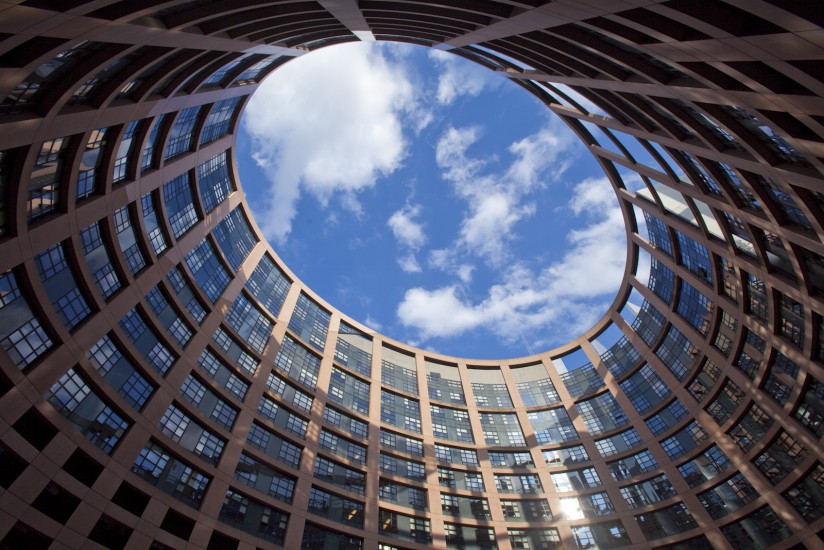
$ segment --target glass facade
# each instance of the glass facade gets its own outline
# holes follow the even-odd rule
[[[0,519],[0,548],[101,545],[105,547],[200,548],[404,549],[414,544],[454,548],[708,548],[722,544],[743,549],[814,547],[824,527],[824,477],[819,448],[824,429],[824,222],[821,46],[808,38],[821,30],[821,14],[802,2],[679,2],[626,6],[607,1],[597,12],[565,10],[553,2],[411,3],[352,3],[333,15],[324,4],[289,3],[238,10],[222,4],[173,0],[160,5],[74,1],[58,10],[55,2],[10,3],[0,41],[5,99],[0,100],[0,348],[0,480],[6,504]],[[234,167],[239,114],[264,74],[294,56],[351,37],[351,20],[368,26],[376,38],[441,44],[522,84],[583,137],[603,168],[627,223],[627,274],[610,312],[564,346],[520,359],[492,361],[447,357],[390,340],[334,309],[293,276],[255,224]]]

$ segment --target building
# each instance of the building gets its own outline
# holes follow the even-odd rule
[[[798,0],[670,0],[581,2],[528,0],[397,1],[11,0],[0,5],[0,488],[0,548],[344,548],[348,549],[511,548],[824,549],[824,323],[824,10],[818,2]],[[628,225],[626,278],[610,312],[591,329],[563,347],[530,357],[491,362],[432,355],[385,338],[336,311],[296,279],[261,236],[240,190],[232,147],[243,104],[265,75],[298,54],[335,43],[374,38],[439,47],[504,73],[540,98],[587,143],[614,186]],[[637,194],[624,189],[618,171],[636,171],[648,187]],[[638,263],[649,257],[651,277],[635,278]],[[648,154],[633,159],[626,144],[640,144]],[[642,308],[625,305],[632,293]]]

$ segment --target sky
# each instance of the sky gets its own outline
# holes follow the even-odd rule
[[[526,356],[564,343],[586,331],[603,315],[616,296],[626,261],[625,229],[615,194],[592,156],[565,125],[531,94],[497,74],[449,53],[414,46],[371,42],[339,45],[311,52],[281,66],[260,85],[245,110],[237,143],[239,176],[257,222],[280,257],[302,281],[344,314],[393,339],[443,354],[488,359]]]

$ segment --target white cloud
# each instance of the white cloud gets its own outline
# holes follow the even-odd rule
[[[504,79],[497,76],[491,71],[486,68],[458,57],[453,54],[434,49],[429,51],[429,58],[435,62],[439,70],[438,83],[436,98],[441,105],[449,105],[462,95],[472,96],[478,96],[483,90],[498,87]]]
[[[544,180],[541,176],[557,179],[564,173],[571,164],[572,156],[568,154],[570,149],[576,142],[571,131],[563,125],[557,117],[553,117],[549,125],[536,133],[514,143],[510,146],[509,151],[517,157],[509,168],[507,176],[513,183],[526,190],[541,186]]]
[[[475,266],[467,264],[463,264],[458,267],[456,271],[458,276],[462,283],[467,284],[471,282]]]
[[[511,341],[519,339],[522,334],[531,335],[536,344],[547,342],[545,334],[552,334],[558,340],[575,336],[591,326],[604,312],[623,276],[625,263],[626,235],[622,216],[611,186],[606,178],[584,180],[577,185],[567,207],[577,215],[587,217],[589,224],[582,228],[569,231],[566,237],[571,246],[561,259],[539,269],[532,268],[521,262],[516,262],[503,271],[499,282],[489,288],[481,299],[473,301],[466,296],[465,285],[453,284],[434,289],[414,288],[407,291],[397,310],[399,320],[423,339],[454,337],[471,330],[486,328]],[[446,250],[431,256],[429,262],[440,261],[443,266],[453,265],[454,259]]]
[[[405,253],[398,259],[398,263],[402,270],[408,273],[420,273],[422,269],[415,254],[427,241],[423,225],[416,220],[421,215],[421,206],[417,204],[413,205],[408,204],[392,214],[387,222],[398,244]]]
[[[449,286],[431,291],[420,288],[414,288],[407,291],[403,300],[398,307],[397,313],[403,324],[417,329],[424,338],[453,336],[475,328],[485,322],[483,308],[468,305],[456,295],[458,289],[454,286]]]
[[[269,180],[269,197],[255,208],[257,220],[267,237],[282,243],[289,233],[296,213],[296,204],[302,193],[308,193],[325,204],[337,194],[341,196],[343,206],[355,214],[360,214],[357,194],[400,167],[407,153],[407,141],[403,133],[403,118],[410,118],[415,126],[428,123],[417,99],[417,92],[401,63],[390,63],[380,48],[358,43],[321,49],[289,62],[262,83],[250,100],[243,119],[243,128],[252,137],[253,157]]]
[[[423,271],[414,253],[410,252],[400,257],[397,260],[398,264],[402,271],[409,273],[419,273]]]
[[[516,236],[516,227],[519,222],[536,214],[536,205],[529,199],[532,193],[544,189],[562,176],[573,159],[573,148],[577,143],[572,132],[554,115],[544,127],[535,133],[511,144],[508,150],[512,157],[510,164],[499,171],[492,169],[495,158],[477,158],[470,155],[470,148],[482,138],[482,130],[476,126],[457,128],[450,127],[443,133],[436,146],[436,163],[442,171],[442,177],[452,185],[455,193],[467,203],[467,211],[462,221],[457,241],[452,246],[452,253],[468,252],[484,259],[492,266],[501,266],[509,259],[508,245]]]
[[[436,145],[436,164],[444,170],[442,176],[445,180],[450,181],[459,186],[465,186],[478,178],[479,173],[485,166],[485,161],[467,157],[467,149],[480,138],[481,129],[477,126],[459,128],[449,127],[442,135]],[[469,190],[462,190],[463,194]]]
[[[378,320],[374,318],[370,315],[367,315],[366,319],[363,324],[365,325],[373,330],[377,331],[381,331],[383,329],[383,325]]]
[[[402,246],[414,249],[418,249],[426,243],[426,237],[423,230],[423,225],[415,220],[420,216],[421,210],[421,206],[417,204],[413,205],[406,205],[392,214],[387,222],[397,241]]]
[[[534,204],[519,204],[517,195],[500,192],[495,192],[484,196],[475,198],[470,206],[470,215],[463,221],[460,231],[460,238],[462,243],[479,255],[488,259],[494,264],[499,264],[507,257],[507,243],[517,222],[534,214],[536,210]]]

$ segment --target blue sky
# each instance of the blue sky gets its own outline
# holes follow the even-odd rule
[[[453,55],[407,45],[356,43],[318,50],[285,64],[262,83],[246,110],[238,140],[239,174],[257,221],[280,256],[307,285],[346,314],[389,337],[441,353],[477,358],[521,357],[566,342],[591,326],[613,301],[623,272],[626,246],[623,223],[614,194],[598,165],[565,125],[529,93],[500,76]]]

